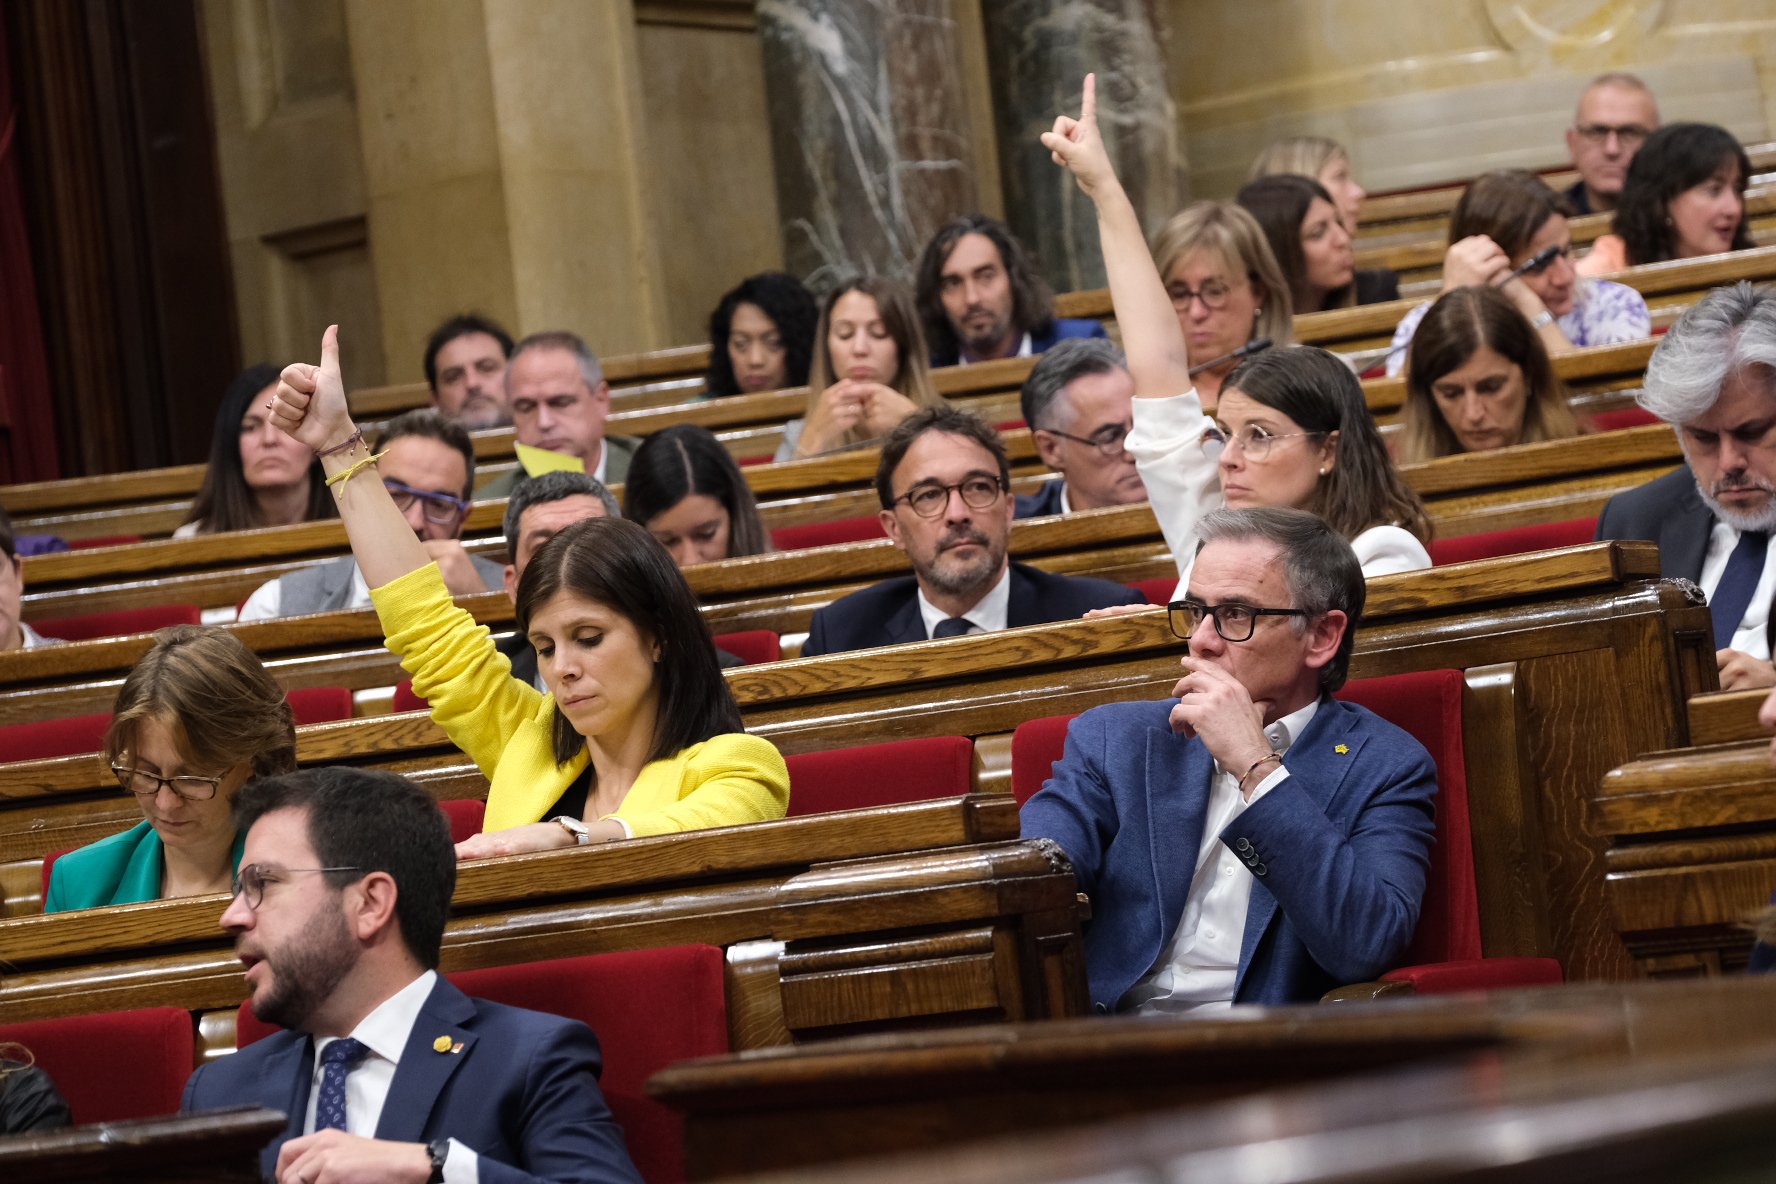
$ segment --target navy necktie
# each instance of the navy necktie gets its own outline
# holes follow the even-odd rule
[[[1716,649],[1730,648],[1735,634],[1750,604],[1764,568],[1768,541],[1767,532],[1746,531],[1741,533],[1737,544],[1730,555],[1711,602]]]
[[[346,1130],[346,1079],[349,1072],[368,1051],[368,1047],[353,1038],[342,1038],[329,1043],[319,1056],[323,1072],[316,1106],[314,1132],[330,1129]]]
[[[932,638],[937,639],[964,635],[973,628],[973,624],[966,617],[951,617],[938,622],[932,633]]]

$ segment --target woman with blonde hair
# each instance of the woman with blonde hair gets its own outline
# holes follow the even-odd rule
[[[1164,226],[1154,242],[1153,256],[1195,363],[1217,362],[1195,376],[1195,384],[1205,403],[1214,402],[1224,379],[1239,360],[1229,356],[1253,339],[1268,338],[1278,348],[1292,340],[1292,307],[1290,288],[1261,228],[1251,214],[1232,202],[1202,201],[1189,205]]]
[[[283,690],[241,640],[220,629],[188,625],[163,629],[120,687],[102,752],[122,787],[134,795],[146,819],[135,827],[66,854],[55,862],[45,902],[45,913],[228,891],[238,865],[245,836],[236,833],[231,813],[233,795],[251,778],[295,771],[295,723]]]
[[[1360,207],[1367,193],[1353,178],[1349,153],[1342,145],[1328,138],[1317,136],[1295,136],[1276,141],[1265,148],[1254,161],[1247,180],[1256,180],[1270,176],[1293,174],[1314,179],[1330,193],[1346,230],[1354,237],[1357,232]]]
[[[786,461],[867,446],[881,440],[903,419],[918,408],[940,402],[930,377],[927,345],[911,293],[900,283],[881,277],[852,276],[840,282],[822,303],[809,379],[808,414],[787,423],[775,460]]]
[[[1492,287],[1467,287],[1443,294],[1424,316],[1411,343],[1406,370],[1407,391],[1398,456],[1404,463],[1574,436],[1580,432],[1562,385],[1539,336],[1507,296]]]

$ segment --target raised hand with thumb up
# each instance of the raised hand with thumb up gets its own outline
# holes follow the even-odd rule
[[[268,408],[273,422],[288,435],[318,452],[326,451],[348,439],[355,430],[347,404],[338,359],[338,325],[330,325],[322,336],[320,365],[296,362],[284,368]]]

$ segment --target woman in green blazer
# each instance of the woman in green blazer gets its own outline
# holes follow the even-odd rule
[[[62,856],[54,865],[44,910],[53,912],[229,891],[243,845],[231,818],[232,796],[249,778],[296,770],[294,721],[282,689],[243,643],[225,631],[195,626],[177,626],[163,631],[121,685],[103,752],[124,789],[133,793],[145,816],[142,824]]]

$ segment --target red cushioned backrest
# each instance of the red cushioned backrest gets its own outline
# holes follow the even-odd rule
[[[1428,547],[1433,563],[1438,566],[1585,544],[1594,540],[1596,525],[1596,518],[1582,518],[1551,523],[1432,541]]]
[[[173,625],[201,623],[201,610],[196,606],[175,604],[57,618],[31,622],[43,636],[71,640],[79,640],[150,632]]]
[[[1170,603],[1171,598],[1180,581],[1176,575],[1169,575],[1164,577],[1135,581],[1129,584],[1145,597],[1150,606],[1164,606]]]
[[[70,550],[79,550],[113,546],[132,545],[142,541],[141,535],[126,534],[122,535],[100,536],[88,538],[67,540]]]
[[[0,726],[0,762],[24,761],[99,752],[111,718],[110,713],[97,713],[51,720]]]
[[[645,1096],[646,1079],[674,1063],[729,1051],[722,951],[713,946],[693,945],[603,954],[459,972],[447,976],[464,993],[500,1003],[577,1019],[589,1025],[599,1037],[604,1063],[600,1086],[624,1132],[631,1154],[644,1180],[657,1184],[684,1179],[680,1118],[669,1108]],[[237,1047],[243,1047],[277,1030],[253,1018],[248,1004],[242,1004],[237,1020]]]
[[[717,647],[741,659],[748,665],[775,662],[782,658],[780,636],[772,630],[750,630],[716,635],[713,639]]]
[[[298,725],[305,725],[353,719],[354,712],[352,692],[342,687],[296,688],[287,692],[286,697]]]
[[[1598,432],[1616,431],[1639,426],[1647,426],[1661,422],[1658,417],[1642,408],[1636,406],[1598,413],[1591,418],[1592,428]]]
[[[787,756],[791,787],[788,815],[793,817],[961,795],[972,789],[973,743],[967,737],[934,737]]]
[[[1462,727],[1463,678],[1459,671],[1439,670],[1348,682],[1336,698],[1363,706],[1409,733],[1428,750],[1437,768],[1436,836],[1418,928],[1403,962],[1420,963],[1481,958],[1480,929],[1469,820]]]
[[[1014,730],[1012,745],[1012,792],[1020,807],[1039,791],[1051,775],[1052,766],[1063,755],[1066,732],[1075,715],[1059,715],[1027,721]]]
[[[450,799],[441,801],[439,805],[449,821],[453,843],[460,843],[482,830],[485,814],[485,802],[478,799]]]
[[[394,712],[429,711],[429,703],[419,697],[413,692],[411,680],[402,680],[395,688],[393,706]]]
[[[827,522],[777,528],[772,531],[773,544],[778,550],[787,551],[887,537],[878,517],[873,515]]]
[[[0,1043],[13,1042],[28,1048],[68,1102],[74,1123],[82,1124],[167,1115],[178,1111],[183,1087],[195,1064],[194,1026],[190,1013],[182,1008],[162,1007],[19,1023],[0,1026]]]
[[[43,858],[41,868],[41,883],[43,896],[47,899],[53,866],[59,858],[74,848],[65,848],[46,854]]]

